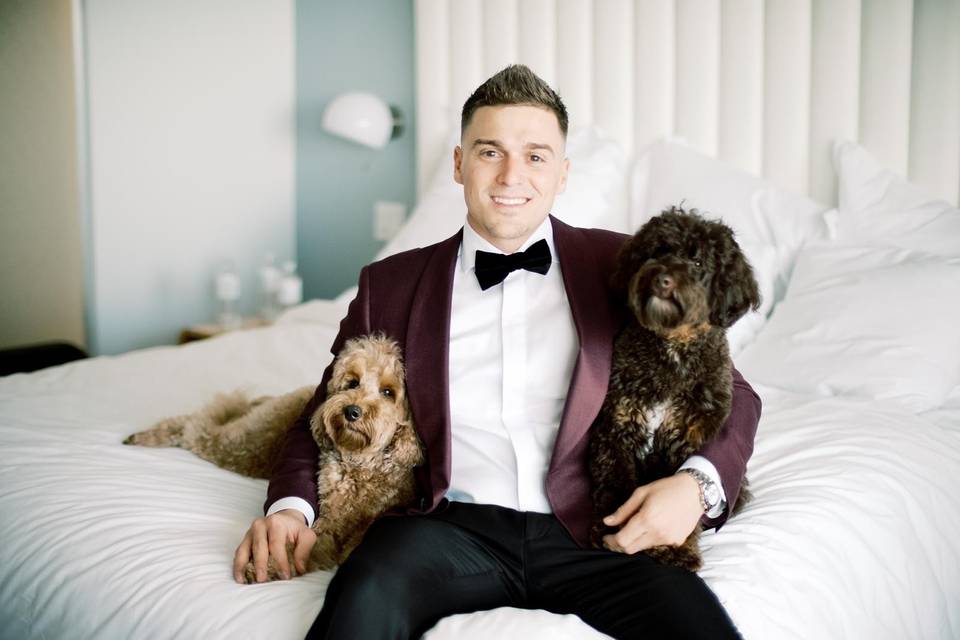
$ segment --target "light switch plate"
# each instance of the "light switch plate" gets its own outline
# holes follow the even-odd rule
[[[406,215],[406,206],[404,203],[388,201],[377,201],[374,205],[374,239],[381,241],[386,241],[391,239],[397,232],[404,222]]]

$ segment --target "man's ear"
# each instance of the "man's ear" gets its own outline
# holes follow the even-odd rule
[[[561,173],[561,177],[557,193],[562,193],[565,191],[567,184],[567,180],[570,164],[569,158],[564,158],[562,165]]]
[[[454,159],[454,178],[455,182],[462,185],[463,181],[461,169],[462,157],[462,150],[459,145],[454,148],[453,161]]]

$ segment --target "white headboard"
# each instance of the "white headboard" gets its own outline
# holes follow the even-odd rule
[[[837,200],[830,142],[839,137],[857,140],[889,167],[955,204],[960,194],[960,0],[604,0],[415,0],[416,30],[418,187],[421,193],[439,162],[450,162],[449,134],[468,95],[486,78],[510,63],[524,62],[559,91],[569,110],[572,126],[594,124],[630,152],[660,137],[676,137],[729,163],[830,204]]]

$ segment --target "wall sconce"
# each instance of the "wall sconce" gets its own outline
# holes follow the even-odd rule
[[[402,131],[402,115],[399,109],[390,105],[374,94],[362,92],[351,92],[337,96],[324,110],[322,121],[322,128],[332,134],[377,149],[383,148],[390,140],[398,137]]]

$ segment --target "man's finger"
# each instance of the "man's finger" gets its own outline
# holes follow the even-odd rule
[[[286,548],[286,532],[282,526],[273,526],[268,539],[268,544],[269,552],[273,559],[280,574],[283,579],[289,579],[290,575],[290,570]]]
[[[251,548],[251,534],[249,529],[235,552],[233,567],[233,573],[236,582],[241,584],[245,583],[244,572],[244,568],[249,561]]]
[[[613,534],[609,534],[603,538],[604,546],[610,550],[628,554],[632,554],[649,546],[650,530],[640,518],[634,517],[628,521],[626,525],[617,532]]]
[[[295,568],[298,574],[302,575],[306,573],[307,560],[316,541],[316,534],[310,529],[300,531],[294,551],[294,560]]]
[[[251,528],[253,532],[252,543],[252,548],[256,578],[257,583],[266,582],[267,576],[266,569],[269,556],[269,552],[266,529],[263,519],[257,519],[254,523]]]
[[[637,488],[624,504],[619,507],[613,514],[606,516],[603,520],[604,524],[611,526],[619,526],[629,519],[641,506],[646,497],[647,491],[645,486]]]
[[[631,555],[643,550],[652,546],[652,533],[648,528],[638,527],[634,529],[622,530],[617,534],[619,544],[625,553]]]

